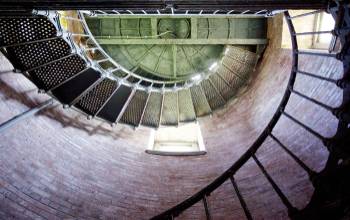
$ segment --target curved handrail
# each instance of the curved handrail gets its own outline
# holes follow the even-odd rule
[[[192,206],[204,198],[209,195],[220,186],[236,173],[255,153],[263,143],[270,134],[277,123],[283,112],[286,106],[291,95],[291,89],[295,82],[298,66],[298,45],[294,27],[289,13],[290,12],[286,11],[284,13],[289,30],[293,49],[292,50],[293,56],[291,73],[287,87],[283,97],[274,115],[269,123],[257,139],[247,151],[227,170],[221,175],[208,185],[198,192],[189,198],[175,206],[160,214],[152,218],[152,220],[163,219],[171,219],[177,216],[182,212],[188,208]]]

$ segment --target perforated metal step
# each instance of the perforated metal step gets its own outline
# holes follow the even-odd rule
[[[225,101],[214,87],[210,82],[209,80],[205,80],[200,84],[203,89],[204,92],[210,106],[212,110],[214,110],[224,105],[225,103]]]
[[[96,115],[101,108],[102,108],[106,101],[110,98],[117,88],[119,84],[115,81],[107,78],[105,78],[85,95],[79,100],[75,106],[90,115]]]
[[[25,17],[21,16],[11,16],[11,18],[4,17],[0,17],[0,46],[6,46],[23,43],[35,41],[45,39],[56,37],[57,33],[55,26],[49,21],[47,17],[41,16],[31,16]]]
[[[178,103],[178,96],[177,92],[167,92],[165,93],[164,94],[164,101],[163,105],[161,123],[162,125],[171,126],[178,125],[178,110],[179,112]]]
[[[227,82],[217,74],[214,74],[209,77],[210,80],[220,93],[222,97],[226,100],[228,100],[235,95],[236,90],[229,85],[228,82]]]
[[[146,91],[137,90],[134,95],[126,109],[121,119],[121,123],[129,124],[134,126],[138,126],[139,125],[142,118],[143,113],[145,110],[147,102],[149,95]]]
[[[245,81],[245,80],[246,79],[242,78],[235,73],[231,71],[227,68],[223,66],[220,66],[216,72],[216,74],[220,75],[226,82],[228,82],[231,87],[233,91],[233,92],[237,90]]]
[[[42,67],[29,72],[30,75],[35,83],[40,89],[44,89],[46,91],[50,90],[54,87],[67,80],[68,80],[75,75],[78,74],[86,68],[86,64],[84,60],[77,55],[75,55]]]
[[[188,89],[183,89],[185,90],[181,90],[178,92],[178,96],[179,114],[179,122],[188,122],[195,121],[196,119],[195,109],[194,108],[190,90]]]
[[[148,101],[142,120],[142,125],[152,127],[158,127],[160,123],[161,112],[163,100],[163,94],[155,92],[151,92],[151,94]]]
[[[66,104],[71,105],[73,101],[74,101],[85,92],[87,92],[95,82],[100,79],[101,75],[100,73],[91,68],[90,68],[85,71],[52,91],[52,94],[62,103]]]
[[[237,47],[233,46],[227,46],[226,49],[225,55],[228,56],[233,59],[251,66],[255,67],[259,57],[256,53],[251,52],[242,48]]]
[[[210,107],[206,97],[201,87],[197,85],[194,86],[190,88],[192,100],[194,105],[195,113],[196,111],[196,116],[199,117],[207,115],[212,113],[212,111]]]
[[[9,48],[7,50],[8,55],[14,59],[16,59],[17,66],[15,67],[24,71],[34,68],[41,67],[39,66],[47,64],[50,62],[55,61],[71,54],[71,49],[68,43],[64,40],[60,38],[55,39],[41,42],[22,45]]]
[[[231,72],[242,79],[247,79],[250,73],[254,70],[254,66],[248,65],[244,63],[242,63],[227,56],[224,56],[222,60],[222,65],[228,69]]]
[[[121,117],[127,106],[127,103],[132,93],[132,88],[122,85],[121,85],[108,101],[104,106],[102,110],[97,114],[97,116],[106,120],[110,122],[111,123],[116,123]]]

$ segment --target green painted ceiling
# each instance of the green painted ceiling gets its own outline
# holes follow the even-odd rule
[[[102,47],[114,60],[125,68],[147,78],[161,80],[186,80],[198,74],[207,71],[212,64],[220,60],[223,54],[225,45],[257,45],[266,44],[266,18],[199,17],[181,16],[176,17],[154,15],[156,16],[113,16],[85,17],[91,32]]]

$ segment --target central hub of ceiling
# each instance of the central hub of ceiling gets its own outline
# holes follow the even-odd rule
[[[180,19],[175,19],[165,18],[163,19],[159,19],[158,24],[158,35],[162,38],[179,39],[183,39],[190,38],[191,27],[190,24],[190,19],[184,19],[186,18]]]

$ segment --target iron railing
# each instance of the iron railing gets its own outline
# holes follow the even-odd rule
[[[232,182],[235,191],[243,209],[247,219],[252,219],[252,215],[241,194],[235,180],[235,174],[249,159],[253,159],[287,209],[290,217],[295,216],[299,210],[294,207],[273,179],[268,173],[255,154],[269,136],[273,140],[302,168],[306,171],[311,181],[319,174],[310,168],[300,159],[294,154],[273,134],[273,130],[282,115],[286,117],[313,135],[321,140],[331,153],[337,148],[335,138],[326,138],[308,126],[292,116],[285,111],[286,106],[292,93],[297,95],[306,100],[331,112],[342,122],[344,122],[345,116],[349,114],[338,108],[331,107],[307,96],[295,90],[294,86],[297,74],[306,75],[333,83],[339,87],[344,89],[344,84],[348,83],[345,73],[343,78],[338,80],[331,79],[303,71],[299,69],[299,55],[316,56],[335,58],[345,62],[343,57],[346,57],[346,50],[342,49],[340,53],[335,53],[328,51],[331,53],[317,52],[311,50],[305,51],[299,50],[297,36],[302,35],[309,35],[326,34],[318,32],[296,33],[292,20],[323,12],[321,9],[310,13],[301,14],[297,16],[291,17],[288,11],[284,12],[284,16],[290,32],[292,47],[292,57],[293,55],[292,66],[289,81],[283,98],[271,120],[257,139],[251,146],[230,168],[208,185],[194,195],[166,211],[152,218],[153,220],[160,219],[174,219],[187,209],[200,202],[203,201],[206,216],[207,220],[212,218],[207,199],[213,191],[217,189],[225,182],[229,180]],[[333,34],[334,38],[343,37],[336,33],[344,33],[342,18],[339,18],[342,9],[338,5],[330,8],[329,12],[334,12],[337,21],[333,31],[327,31],[327,34]],[[342,48],[346,47],[347,42],[343,38],[342,44]],[[340,116],[339,112],[343,112],[343,116]],[[343,96],[349,96],[348,92]],[[338,129],[338,133],[344,131]],[[345,9],[348,6],[342,5]]]

